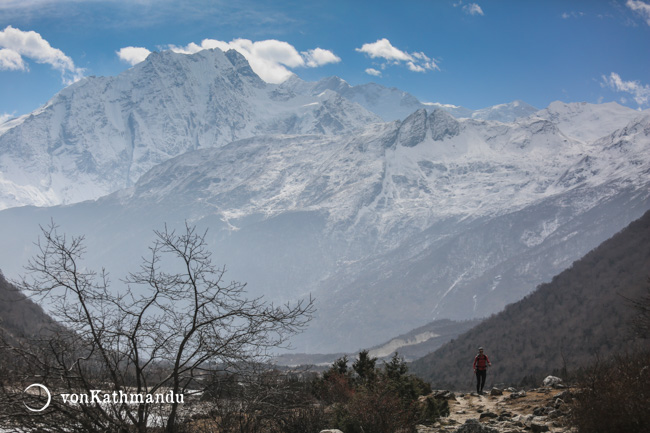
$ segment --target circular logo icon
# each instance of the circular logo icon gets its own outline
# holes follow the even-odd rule
[[[48,398],[46,403],[42,408],[38,409],[33,408],[29,406],[25,403],[23,403],[27,409],[33,412],[40,412],[44,410],[50,405],[51,401],[51,395],[48,389],[48,388],[41,384],[36,383],[27,387],[24,391],[25,392],[34,387],[37,387],[41,389],[46,393]]]

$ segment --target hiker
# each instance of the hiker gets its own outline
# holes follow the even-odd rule
[[[477,392],[480,396],[483,392],[483,388],[485,384],[488,365],[491,367],[491,364],[488,358],[484,353],[483,347],[479,347],[479,352],[476,356],[474,360],[473,366],[477,379]]]

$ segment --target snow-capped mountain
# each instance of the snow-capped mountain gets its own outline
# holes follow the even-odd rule
[[[61,91],[44,106],[31,114],[0,124],[0,209],[24,205],[44,206],[73,203],[97,198],[133,184],[144,173],[157,164],[191,150],[221,146],[234,140],[265,134],[343,134],[370,123],[386,120],[402,120],[415,111],[424,108],[430,111],[440,107],[455,116],[511,121],[530,112],[530,106],[518,102],[475,111],[449,105],[422,103],[406,92],[372,83],[352,87],[338,77],[330,77],[315,83],[307,83],[295,76],[280,85],[264,83],[252,70],[244,58],[235,51],[223,52],[215,48],[190,55],[167,52],[153,53],[143,62],[115,77],[88,77]]]
[[[418,110],[402,122],[374,123],[352,133],[336,135],[268,135],[239,140],[223,146],[191,151],[155,166],[131,187],[96,201],[51,208],[19,208],[0,211],[0,227],[12,228],[3,233],[4,250],[0,257],[4,272],[12,276],[33,252],[28,245],[35,240],[38,224],[47,225],[52,218],[66,232],[87,235],[89,267],[105,266],[118,277],[137,263],[155,230],[165,223],[173,227],[188,221],[208,228],[217,261],[227,265],[231,279],[246,281],[251,292],[282,301],[315,294],[319,316],[295,344],[305,351],[353,350],[370,346],[436,318],[462,319],[487,315],[518,299],[650,208],[650,115],[632,111],[629,124],[589,143],[563,132],[556,122],[535,116],[511,123],[458,119],[441,110]],[[602,107],[585,105],[582,110],[598,110]]]
[[[631,120],[631,109],[612,102],[596,105],[584,103],[565,103],[557,101],[552,103],[546,108],[537,113],[535,116],[551,121],[568,134],[577,139],[589,142],[597,139],[609,134],[614,130],[624,128]]]
[[[293,134],[334,134],[348,132],[360,126],[382,119],[331,91],[323,91],[317,96],[289,93],[283,88],[263,82],[252,70],[244,58],[234,50],[225,53],[215,49],[187,55],[168,52],[153,53],[146,60],[116,77],[88,77],[63,90],[44,106],[31,114],[0,125],[0,208],[31,204],[42,206],[93,199],[131,185],[144,173],[157,164],[190,150],[224,145],[234,140],[264,133]]]
[[[336,352],[368,347],[435,319],[483,317],[524,296],[650,208],[650,115],[613,104],[554,104],[530,115],[531,107],[518,101],[475,112],[460,107],[421,103],[405,92],[374,85],[351,86],[336,77],[309,84],[295,77],[278,86],[262,82],[238,53],[213,50],[190,55],[156,52],[141,64],[114,78],[89,78],[67,88],[36,112],[0,125],[0,186],[2,205],[68,203],[52,207],[16,207],[0,211],[2,245],[0,267],[7,277],[16,277],[33,253],[39,225],[59,224],[63,232],[86,236],[88,268],[107,267],[116,282],[140,260],[153,236],[153,230],[189,222],[208,229],[216,263],[227,265],[229,279],[247,282],[250,292],[279,302],[315,294],[319,316],[295,344],[303,350]],[[86,197],[98,200],[71,204]],[[385,123],[380,116],[396,119]]]

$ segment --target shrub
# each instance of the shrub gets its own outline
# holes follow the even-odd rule
[[[317,380],[314,387],[316,396],[323,402],[330,405],[329,413],[331,414],[330,425],[347,433],[376,433],[415,432],[416,424],[433,423],[439,417],[448,413],[447,402],[429,398],[421,402],[420,397],[432,392],[429,384],[408,373],[408,368],[404,360],[396,354],[389,363],[384,363],[383,368],[376,368],[376,359],[369,356],[367,351],[362,351],[350,371],[347,367],[347,359],[339,359],[323,375],[321,379]]]
[[[607,363],[598,363],[586,371],[578,384],[580,391],[576,393],[571,405],[572,420],[579,433],[647,433],[650,429],[650,370],[650,351],[647,350],[633,355],[622,355]]]

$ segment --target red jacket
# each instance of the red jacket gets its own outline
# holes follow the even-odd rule
[[[473,364],[474,370],[487,370],[487,367],[490,362],[486,354],[480,355],[480,354],[476,356]]]

